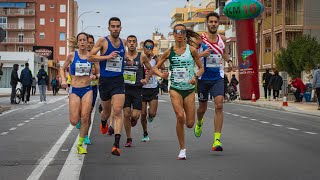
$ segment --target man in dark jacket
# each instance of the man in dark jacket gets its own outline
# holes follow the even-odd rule
[[[272,76],[270,72],[269,74],[269,68],[266,68],[266,72],[264,74],[263,72],[262,83],[264,88],[264,92],[265,98],[266,99],[271,96],[271,89],[268,89],[268,85]]]
[[[273,89],[273,96],[274,100],[278,100],[280,90],[282,90],[283,79],[282,78],[279,74],[279,72],[280,71],[276,70],[274,71],[274,75],[272,76],[268,85],[268,89]]]
[[[22,93],[22,101],[26,104],[28,104],[30,100],[30,94],[32,82],[32,74],[30,69],[29,68],[29,63],[25,63],[25,67],[22,71],[20,77],[21,82],[23,86]],[[26,99],[24,99],[25,94],[26,92]]]
[[[10,84],[12,87],[11,96],[10,98],[11,104],[16,104],[16,102],[14,101],[16,94],[16,87],[18,83],[19,81],[20,83],[20,80],[18,74],[19,65],[18,64],[14,64],[13,67],[13,69],[11,75],[11,79]]]
[[[235,74],[232,74],[232,78],[231,78],[230,83],[234,88],[234,89],[237,93],[237,86],[239,83],[236,77],[235,78]]]
[[[48,75],[46,71],[44,69],[44,65],[41,65],[41,69],[39,71],[37,75],[38,80],[38,84],[40,96],[40,102],[44,102],[45,104],[46,100],[46,90],[48,83]]]

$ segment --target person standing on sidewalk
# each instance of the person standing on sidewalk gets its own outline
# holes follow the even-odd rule
[[[222,130],[223,122],[223,111],[224,89],[224,71],[222,65],[223,60],[228,63],[228,70],[230,71],[232,68],[232,62],[229,55],[228,49],[225,45],[226,39],[225,37],[217,33],[220,18],[219,14],[213,12],[206,15],[206,23],[208,31],[201,35],[202,39],[202,42],[200,50],[201,51],[200,55],[205,71],[199,79],[198,84],[198,92],[199,106],[197,110],[197,115],[198,121],[195,126],[194,131],[195,136],[199,138],[202,133],[202,127],[204,120],[204,116],[207,110],[208,102],[208,96],[209,92],[213,96],[214,100],[215,113],[214,118],[214,141],[212,147],[212,151],[223,151],[222,144],[220,138]]]
[[[266,99],[271,96],[271,89],[268,88],[268,85],[272,76],[273,75],[269,72],[269,68],[266,68],[266,72],[264,74],[263,72],[262,83],[264,88],[264,92],[265,98]]]
[[[279,75],[279,71],[275,69],[274,74],[271,79],[269,83],[268,88],[274,89],[273,90],[273,96],[274,100],[278,101],[279,93],[282,87],[283,81],[282,77]]]
[[[20,80],[17,72],[19,68],[19,65],[18,64],[14,64],[13,67],[13,69],[11,75],[11,79],[10,84],[12,87],[11,96],[10,100],[12,105],[13,104],[17,104],[16,103],[14,100],[16,95],[16,87],[18,83],[19,81],[20,83]]]
[[[52,90],[53,92],[53,96],[55,96],[57,92],[58,86],[57,78],[55,77],[53,77],[51,81]]]
[[[35,95],[36,91],[36,87],[37,81],[35,77],[33,75],[32,82],[32,91],[31,89],[32,95]]]
[[[28,104],[30,100],[30,94],[32,82],[32,73],[30,69],[29,68],[29,63],[25,63],[25,67],[22,71],[20,77],[21,82],[23,86],[22,91],[22,101],[26,104]],[[26,95],[26,100],[25,97],[25,93]]]
[[[303,95],[305,90],[305,86],[301,79],[298,77],[296,77],[291,83],[292,87],[294,87],[295,91],[294,90],[294,95],[296,99],[295,102],[301,102],[303,99]]]
[[[316,97],[317,95],[318,110],[320,110],[320,63],[319,65],[318,63],[317,68],[314,72],[313,79],[313,88],[315,89]]]
[[[48,83],[48,75],[46,71],[44,69],[44,65],[41,65],[41,69],[39,71],[37,75],[38,80],[38,84],[40,96],[40,102],[46,102],[46,91]]]

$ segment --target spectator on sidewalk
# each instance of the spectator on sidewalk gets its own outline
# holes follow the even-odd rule
[[[2,67],[3,67],[3,63],[0,63],[0,81],[3,74]]]
[[[46,91],[48,83],[48,75],[46,71],[44,69],[44,65],[41,65],[41,69],[39,71],[37,75],[38,80],[38,84],[40,96],[40,102],[44,102],[45,104],[46,100]]]
[[[314,72],[313,79],[313,83],[312,83],[314,90],[315,88],[316,97],[317,95],[318,110],[320,110],[320,63],[319,65],[318,63],[317,68]]]
[[[278,70],[274,70],[274,76],[273,74],[268,85],[268,89],[273,89],[273,96],[274,100],[278,100],[280,90],[282,90],[283,79],[282,78],[279,74],[279,71]]]
[[[224,99],[227,100],[227,90],[229,82],[228,77],[225,73],[224,76]]]
[[[20,83],[20,80],[18,74],[19,65],[18,64],[14,64],[13,67],[13,69],[11,73],[11,79],[10,84],[12,87],[11,96],[10,98],[11,104],[15,104],[17,103],[13,100],[15,100],[16,92],[16,87],[18,83],[19,81]]]
[[[230,83],[234,88],[234,89],[237,93],[237,86],[239,83],[235,76],[235,74],[232,74],[232,79],[231,77]]]
[[[264,92],[265,98],[266,99],[271,96],[271,89],[268,89],[268,85],[272,76],[273,75],[269,72],[269,68],[266,68],[266,72],[264,74],[263,72],[262,83],[264,88]]]
[[[32,80],[32,91],[31,89],[32,95],[35,95],[36,91],[36,87],[37,81],[35,77],[33,75]]]
[[[32,82],[32,73],[30,69],[29,68],[29,63],[25,63],[25,67],[22,71],[20,77],[21,82],[23,87],[22,88],[22,102],[26,103],[24,104],[29,104],[30,98],[30,94]],[[25,93],[26,95],[26,100],[25,97]]]
[[[54,77],[51,82],[51,84],[54,97],[55,96],[57,92],[58,86],[58,82],[56,77]]]
[[[291,86],[295,88],[293,88],[294,95],[296,99],[295,102],[301,102],[303,100],[303,96],[305,89],[305,85],[299,77],[297,77],[291,81]]]

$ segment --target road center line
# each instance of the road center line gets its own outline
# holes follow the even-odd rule
[[[61,171],[57,179],[60,180],[68,179],[69,180],[78,180],[80,176],[81,170],[85,156],[86,155],[78,155],[76,146],[77,146],[79,136],[78,135],[73,145]],[[89,129],[88,136],[90,136],[93,124],[94,117],[96,109],[94,107],[94,109],[91,116],[91,126]],[[83,144],[84,148],[87,148],[87,146]]]
[[[2,132],[0,135],[5,135],[9,133],[10,132]]]
[[[13,127],[13,128],[8,129],[11,131],[18,129],[17,128],[17,127]]]
[[[283,125],[277,124],[272,124],[272,125],[277,127],[281,127]]]
[[[309,132],[305,131],[305,133],[313,135],[314,135],[318,134],[314,132]]]
[[[271,122],[261,121],[260,122],[265,124],[269,124]]]
[[[300,129],[289,127],[286,129],[295,130],[296,131]]]
[[[17,125],[19,127],[24,125],[26,123],[21,123]]]
[[[62,135],[51,149],[46,155],[40,162],[30,175],[27,180],[30,180],[39,179],[42,174],[45,170],[46,168],[54,158],[56,154],[67,138],[74,127],[70,124],[69,126]]]

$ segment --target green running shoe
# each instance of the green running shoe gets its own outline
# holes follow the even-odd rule
[[[146,142],[150,141],[149,137],[148,136],[144,136],[141,140],[141,142]]]
[[[213,144],[212,147],[212,151],[223,151],[222,145],[219,139],[216,139]]]
[[[84,140],[84,144],[89,145],[91,145],[91,142],[88,135],[86,135]]]
[[[79,145],[77,146],[78,154],[87,154],[87,150],[85,148],[84,149],[82,145]]]
[[[201,120],[197,122],[195,127],[194,130],[194,135],[198,138],[201,136],[202,132],[202,127],[204,119],[202,118]]]

